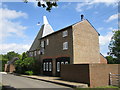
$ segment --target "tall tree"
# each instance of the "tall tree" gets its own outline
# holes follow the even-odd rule
[[[52,8],[53,7],[57,7],[58,6],[57,3],[58,0],[35,0],[37,1],[37,5],[38,7],[42,7],[46,9],[46,10],[50,12]],[[25,3],[28,3],[28,0],[24,0]]]
[[[16,53],[13,51],[9,52],[4,56],[4,57],[8,59],[8,60],[12,60],[14,57],[20,57],[20,54]]]
[[[116,63],[119,63],[120,65],[120,30],[116,30],[118,31],[114,31],[113,38],[112,36],[111,41],[108,47],[109,47],[109,51],[110,50],[108,54],[114,58],[115,58]]]

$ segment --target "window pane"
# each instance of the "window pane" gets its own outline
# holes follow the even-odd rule
[[[49,39],[47,39],[46,44],[49,45]]]
[[[61,64],[64,64],[64,62],[61,62]]]
[[[66,61],[65,64],[68,64],[68,61]]]
[[[46,71],[48,71],[48,61],[46,64]]]
[[[63,31],[63,37],[69,36],[68,35],[68,34],[67,30],[65,31]]]
[[[43,68],[45,72],[45,68],[46,64],[44,63]]]
[[[44,47],[44,41],[41,41],[41,47]]]
[[[57,62],[57,72],[60,72],[60,62]]]
[[[63,45],[63,50],[67,50],[68,48],[68,42],[64,42]]]
[[[52,71],[52,65],[50,61],[49,64],[49,71]]]

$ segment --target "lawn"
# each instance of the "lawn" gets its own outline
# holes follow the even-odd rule
[[[120,90],[120,88],[115,86],[104,86],[106,87],[102,87],[90,88],[77,88],[74,90]]]

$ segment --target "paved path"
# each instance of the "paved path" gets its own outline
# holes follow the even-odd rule
[[[23,77],[13,75],[9,74],[2,74],[2,83],[3,85],[15,88],[35,88],[33,89],[38,88],[41,90],[40,88],[42,88],[42,90],[43,90],[44,87],[44,90],[47,90],[45,88],[49,89],[50,90],[74,90],[68,87],[63,86],[51,83],[38,80],[31,79]]]

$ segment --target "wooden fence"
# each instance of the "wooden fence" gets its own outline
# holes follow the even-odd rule
[[[112,86],[116,86],[120,87],[120,74],[114,74],[110,73],[109,75],[110,85]]]

